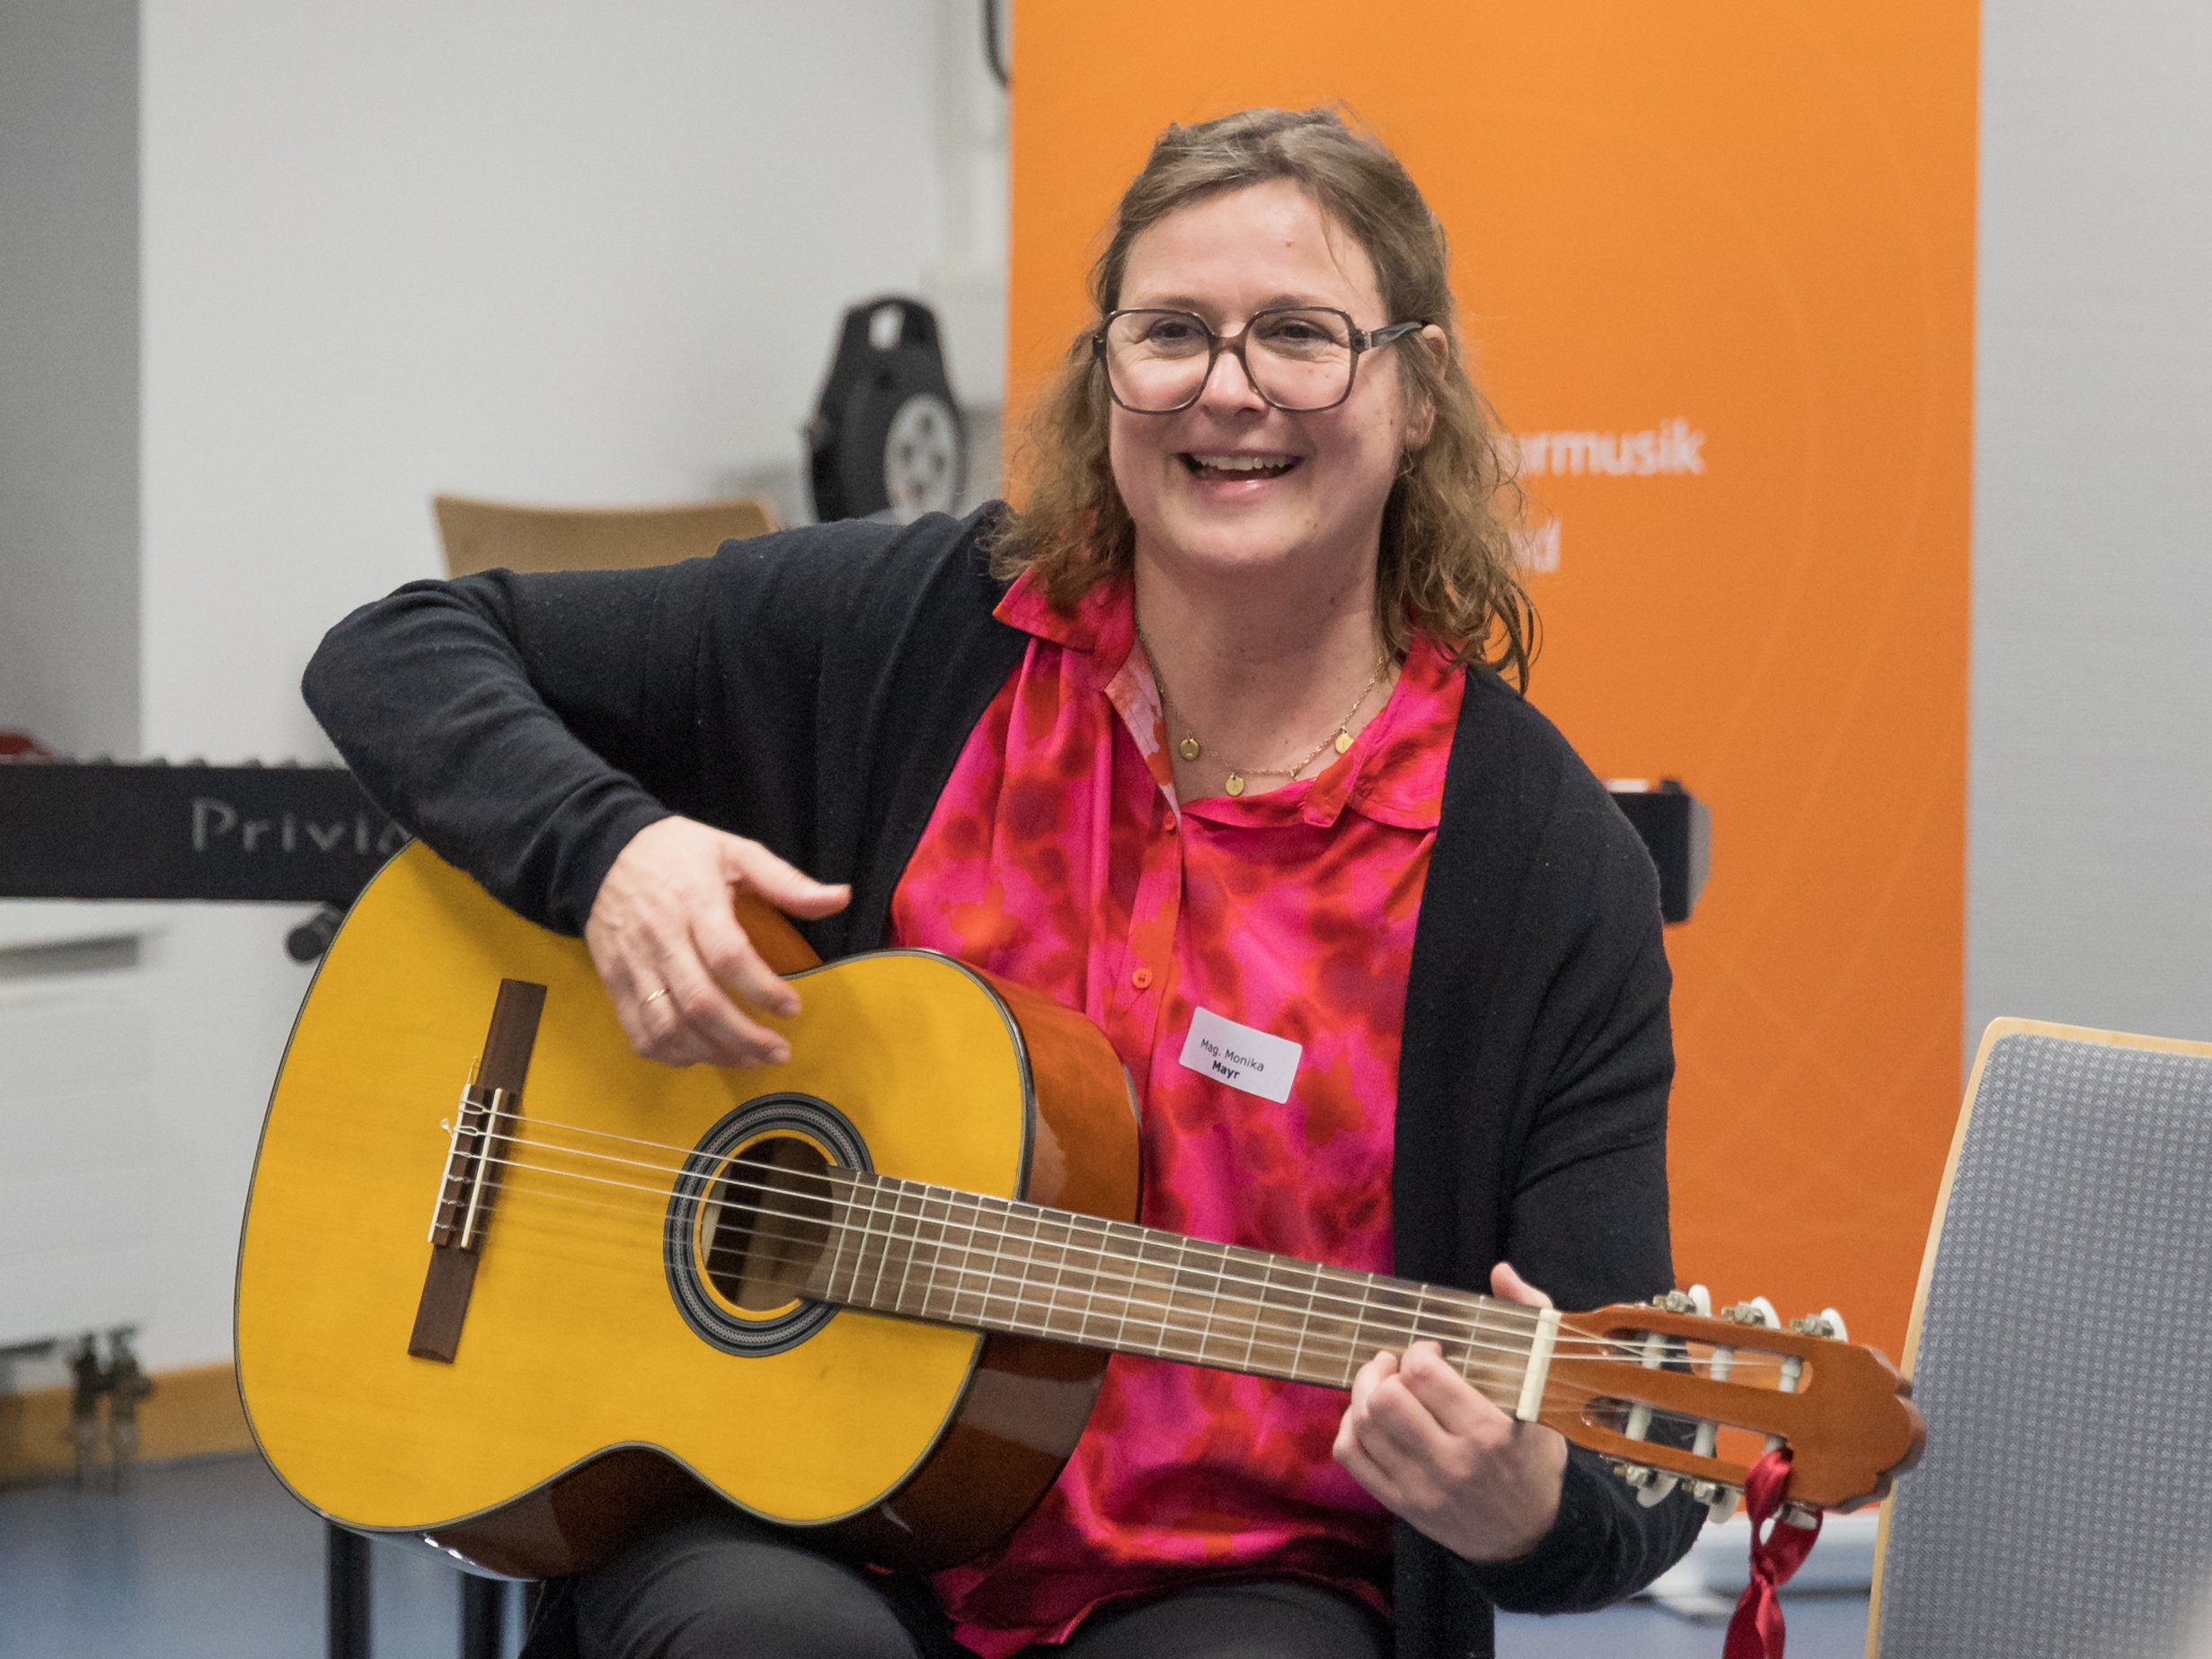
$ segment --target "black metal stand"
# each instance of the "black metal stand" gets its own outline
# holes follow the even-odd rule
[[[366,1538],[333,1524],[327,1526],[326,1580],[327,1648],[329,1659],[370,1659],[370,1543]]]
[[[502,1659],[508,1585],[506,1581],[483,1577],[464,1572],[460,1583],[460,1659]]]

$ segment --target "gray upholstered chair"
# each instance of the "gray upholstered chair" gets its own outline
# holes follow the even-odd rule
[[[1868,1644],[1872,1659],[2121,1659],[2176,1654],[2212,1583],[2212,1046],[2002,1019],[1988,1028],[1974,1068],[1916,1302],[1906,1364],[1929,1428],[1924,1461],[1900,1482],[1882,1524]]]

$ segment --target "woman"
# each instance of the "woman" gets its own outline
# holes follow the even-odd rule
[[[634,1046],[668,1064],[775,1062],[782,1040],[748,1013],[798,1007],[731,920],[728,889],[748,887],[801,920],[825,956],[894,943],[941,949],[1083,1009],[1113,1040],[1143,1099],[1147,1222],[1215,1239],[1539,1302],[1509,1260],[1571,1306],[1644,1297],[1669,1284],[1664,1176],[1668,983],[1652,872],[1639,843],[1561,738],[1500,676],[1526,679],[1533,622],[1493,501],[1505,483],[1455,338],[1444,234],[1394,157],[1328,113],[1253,110],[1164,134],[1126,196],[1093,281],[1099,313],[1044,406],[1031,506],[899,528],[851,523],[772,535],[666,570],[419,584],[341,623],[308,674],[308,698],[374,796],[525,915],[583,935]],[[923,1583],[871,1575],[730,1514],[678,1525],[573,1585],[574,1632],[585,1654],[1011,1654],[1061,1641],[1081,1655],[1488,1654],[1492,1605],[1552,1610],[1603,1604],[1646,1583],[1686,1548],[1699,1512],[1681,1497],[1652,1508],[1549,1429],[1514,1423],[1420,1344],[1361,1369],[1351,1395],[1118,1356],[1079,1451],[1039,1510],[985,1558]],[[1194,1042],[1221,1033],[1274,1056],[1278,1081],[1258,1090],[1201,1069]]]

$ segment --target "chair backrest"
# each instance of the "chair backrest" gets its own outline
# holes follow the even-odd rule
[[[1997,1020],[1984,1035],[1924,1264],[1905,1363],[1929,1430],[1922,1464],[1901,1478],[1882,1522],[1868,1642],[1874,1659],[2119,1659],[2175,1653],[2212,1577],[2212,1046],[2014,1020]]]
[[[653,566],[710,554],[724,540],[760,534],[775,527],[766,508],[756,499],[735,499],[664,507],[600,509],[523,507],[440,495],[433,502],[451,577],[499,568],[526,571],[618,569]]]

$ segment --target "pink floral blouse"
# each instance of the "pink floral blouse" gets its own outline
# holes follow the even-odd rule
[[[1390,1270],[1389,1191],[1400,1036],[1415,927],[1464,683],[1438,649],[1418,641],[1385,707],[1319,778],[1243,798],[1176,801],[1157,691],[1135,632],[1128,584],[1102,584],[1071,615],[1056,613],[1021,580],[996,614],[1032,636],[1022,660],[969,739],[893,899],[890,942],[942,950],[1084,1010],[1106,1033],[1133,1077],[1143,1114],[1145,1223],[1361,1270]],[[1214,1576],[1306,1575],[1386,1604],[1389,1517],[1330,1455],[1346,1397],[1331,1390],[1117,1355],[1081,1445],[1042,1504],[1002,1546],[934,1580],[960,1642],[989,1659],[1065,1637],[1101,1603]],[[1191,1032],[1219,1037],[1225,1021],[1282,1040],[1263,1094],[1205,1070]]]

